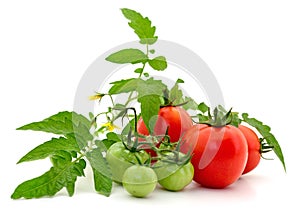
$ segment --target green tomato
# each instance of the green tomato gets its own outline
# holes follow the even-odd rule
[[[149,154],[143,150],[136,152],[132,152],[126,148],[125,147],[122,142],[118,142],[114,144],[107,150],[106,154],[106,158],[111,170],[112,174],[112,178],[115,182],[120,183],[122,182],[122,178],[124,173],[126,169],[135,164],[139,164],[139,163],[137,159],[137,156],[141,163],[145,163],[149,158]]]
[[[156,174],[153,169],[149,167],[138,165],[134,165],[130,167],[125,171],[122,181],[123,185],[123,186],[127,192],[136,197],[145,197],[154,191],[155,188],[157,184],[157,178]]]
[[[190,161],[184,165],[178,165],[175,163],[167,163],[160,161],[155,164],[155,171],[157,175],[159,184],[166,189],[172,191],[179,191],[183,189],[192,182],[194,174],[194,168]]]

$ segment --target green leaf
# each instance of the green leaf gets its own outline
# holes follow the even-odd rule
[[[110,83],[110,84],[114,85],[110,88],[109,93],[109,94],[113,95],[114,94],[127,93],[136,90],[139,84],[142,80],[141,79],[131,78],[132,79],[128,79],[117,81]]]
[[[143,68],[138,68],[133,71],[136,73],[142,74],[141,73],[143,72]]]
[[[230,117],[231,117],[231,121],[230,124],[236,127],[238,127],[241,123],[242,120],[240,118],[238,112],[231,112]]]
[[[108,132],[106,135],[107,139],[118,142],[121,141],[121,135],[117,134],[114,132]]]
[[[157,95],[149,95],[139,98],[139,102],[141,103],[141,115],[145,124],[149,132],[152,133],[154,128],[149,125],[154,125],[152,121],[153,121],[158,114],[160,108],[161,102],[160,97]]]
[[[86,147],[87,143],[93,139],[93,137],[90,132],[91,121],[82,115],[73,112],[63,111],[65,112],[60,112],[45,119],[41,121],[31,123],[16,129],[19,130],[29,130],[46,132],[61,135],[63,135],[68,138],[68,142],[72,140],[74,145],[78,146],[81,149]],[[37,149],[33,152],[36,154]],[[31,160],[35,160],[37,156],[36,157]],[[50,145],[48,143],[44,145]],[[45,146],[40,147],[45,148]],[[20,162],[23,162],[24,158],[23,160]],[[42,149],[40,150],[46,150]]]
[[[163,91],[167,89],[167,86],[160,80],[154,80],[154,78],[150,78],[146,80],[141,80],[141,81],[136,90],[138,91],[138,101],[141,105],[141,115],[144,121],[146,126],[151,133],[154,129],[150,127],[150,120],[151,120],[155,119],[153,117],[157,116],[161,105],[161,101],[160,97],[163,95]]]
[[[179,87],[178,83],[175,83],[175,84],[171,89],[169,93],[169,100],[172,104],[176,105],[177,104],[183,103],[183,93],[181,89]]]
[[[273,150],[274,152],[281,162],[283,166],[285,171],[286,171],[286,168],[283,154],[280,146],[274,135],[270,132],[271,130],[271,128],[260,121],[254,118],[249,118],[247,113],[243,113],[242,115],[243,121],[247,123],[251,126],[257,129],[257,130],[262,136],[264,138],[268,145],[273,147]]]
[[[109,93],[112,94],[126,93],[134,91],[138,93],[138,101],[141,105],[141,109],[142,117],[147,121],[151,119],[152,117],[157,115],[161,104],[161,99],[159,98],[163,95],[163,91],[167,89],[167,86],[160,80],[156,80],[152,78],[145,80],[138,78],[139,79],[132,78],[134,79],[130,79],[113,82],[113,86],[110,88]],[[148,129],[149,129],[149,122],[145,122]]]
[[[136,89],[138,93],[138,99],[144,96],[153,95],[163,96],[163,91],[168,87],[160,80],[156,80],[152,77],[146,80],[142,80],[140,79],[137,85],[137,87]]]
[[[105,158],[103,157],[102,152],[100,148],[96,148],[86,154],[86,156],[89,161],[94,172],[94,180],[95,190],[100,193],[106,195],[104,196],[109,196],[111,192],[112,186],[112,184],[111,171],[107,162]]]
[[[169,102],[173,105],[182,105],[182,106],[185,110],[189,110],[189,109],[193,110],[197,110],[198,105],[197,104],[193,99],[187,96],[184,96],[182,91],[179,86],[180,83],[184,83],[184,81],[180,79],[179,78],[171,89],[168,96],[167,101],[168,102]]]
[[[114,53],[110,55],[106,58],[106,60],[114,63],[123,64],[129,63],[133,64],[140,63],[147,61],[148,59],[147,55],[145,53],[138,49],[129,48],[131,49],[124,49]]]
[[[111,179],[108,178],[101,173],[99,173],[96,169],[92,168],[93,172],[94,182],[94,187],[97,192],[103,195],[108,197],[111,193],[112,187],[112,183]]]
[[[184,80],[183,80],[179,78],[178,78],[176,82],[177,84],[182,83],[184,83]]]
[[[63,137],[58,137],[60,138],[52,138],[51,140],[44,143],[38,146],[29,152],[18,161],[18,163],[36,160],[43,159],[52,155],[56,153],[61,150],[67,151],[70,152],[75,151],[79,153],[80,149],[74,137],[69,137],[68,139]]]
[[[208,122],[210,118],[208,116],[201,114],[196,115],[198,116],[198,119],[200,123],[207,122]]]
[[[96,145],[99,149],[100,147],[102,151],[106,151],[115,143],[117,142],[106,139],[103,139],[101,142],[101,145]]]
[[[78,126],[76,126],[74,125],[73,129],[73,133],[67,134],[66,136],[68,137],[73,136],[76,140],[80,149],[81,149],[87,146],[88,141],[89,141],[93,140],[93,136],[90,132],[89,128],[88,128],[83,124],[79,123]]]
[[[63,111],[65,112],[60,112],[45,119],[41,121],[31,123],[18,128],[16,129],[19,130],[29,130],[46,132],[61,135],[66,135],[74,132],[74,127],[83,127],[82,125],[87,128],[90,128],[90,121],[82,115],[81,115],[74,112]]]
[[[156,53],[155,52],[155,51],[156,50],[152,49],[148,51],[152,54]]]
[[[122,140],[121,135],[117,134],[113,132],[110,132],[106,134],[106,139],[99,140],[95,140],[95,144],[100,150],[105,152],[105,150],[106,152],[108,148],[109,149],[111,145],[117,142],[123,141]]]
[[[89,117],[91,121],[93,121],[95,117],[93,113],[91,112],[89,112]]]
[[[198,105],[195,100],[194,100],[191,98],[186,96],[185,98],[184,96],[183,103],[188,102],[182,106],[185,110],[190,110],[188,109],[192,110],[196,110],[198,109]]]
[[[109,91],[109,94],[113,95],[114,94],[126,93],[134,91],[138,92],[138,97],[140,97],[148,95],[161,95],[163,94],[163,90],[164,90],[168,87],[160,80],[154,80],[154,78],[150,78],[146,80],[145,80],[138,78],[131,78],[129,79],[128,79],[117,81],[110,83],[114,86],[112,86]]]
[[[131,28],[132,28],[139,38],[141,44],[150,44],[148,45],[154,44],[157,40],[157,36],[155,36],[155,32],[156,30],[155,26],[151,26],[151,21],[146,17],[144,17],[139,13],[133,10],[125,8],[122,8],[121,10],[123,14],[130,22],[128,23]]]
[[[149,64],[154,70],[161,71],[165,70],[167,68],[167,64],[166,59],[164,56],[159,56],[155,58],[148,61]]]
[[[98,148],[102,151],[104,152],[107,151],[112,144],[116,142],[114,141],[113,141],[106,139],[102,139],[104,140],[95,140],[95,144],[97,147]]]
[[[198,110],[199,110],[203,113],[204,113],[208,112],[209,108],[204,102],[201,102],[198,106]]]
[[[63,188],[66,187],[66,188],[70,197],[74,194],[74,186],[78,176],[84,175],[83,171],[86,165],[85,160],[81,159],[77,162],[72,162],[68,160],[61,158],[60,163],[55,166],[51,167],[49,171],[40,176],[22,183],[16,188],[14,192],[11,196],[12,199],[27,198],[25,199],[38,198],[45,196],[52,196],[54,195]]]
[[[72,121],[73,125],[77,126],[75,127],[80,127],[80,125],[84,125],[85,128],[89,129],[91,126],[91,120],[88,119],[84,116],[73,111],[74,112],[68,112],[71,113],[71,118],[70,120]]]
[[[38,122],[34,122],[23,126],[16,129],[19,130],[29,130],[46,132],[56,134],[62,135],[70,133],[74,132],[73,131],[73,127],[72,123],[70,119],[70,112],[61,112],[57,114]]]

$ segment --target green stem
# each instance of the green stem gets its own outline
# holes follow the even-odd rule
[[[125,102],[124,106],[127,107],[131,101],[137,98],[136,96],[134,97],[133,98],[134,91],[131,91],[126,102]],[[142,77],[144,73],[144,68],[145,70],[146,64],[148,62],[144,62],[142,67],[141,70],[142,68],[140,75],[139,73],[138,79]],[[150,45],[146,44],[146,55],[148,58],[149,54],[149,46]],[[112,123],[116,120],[118,119],[113,117],[111,121]],[[137,118],[136,116],[137,116],[135,111],[135,117],[136,119]],[[135,122],[137,125],[137,119],[136,120],[135,118]],[[111,99],[113,104],[114,104],[112,98]]]
[[[131,107],[132,108],[127,108],[133,110],[134,114],[134,130],[137,135],[137,119],[138,121],[137,117],[137,113],[135,108]]]
[[[139,76],[140,79],[144,73],[144,70],[147,62],[144,62],[142,68],[142,70]],[[149,53],[149,46],[150,45],[146,44],[146,55],[148,59]]]
[[[110,98],[113,106],[115,106],[114,101],[112,97],[112,95],[109,95]]]

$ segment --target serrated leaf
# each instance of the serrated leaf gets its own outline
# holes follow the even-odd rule
[[[84,125],[85,128],[89,129],[91,126],[91,121],[84,116],[73,111],[74,112],[69,112],[72,114],[72,118],[71,119],[72,123],[76,126]]]
[[[141,109],[142,117],[146,119],[143,120],[150,120],[153,116],[157,115],[161,104],[161,99],[159,98],[163,95],[163,91],[167,89],[167,86],[160,80],[156,80],[152,78],[145,80],[139,78],[137,79],[134,78],[132,79],[123,80],[112,83],[113,85],[109,91],[110,94],[128,93],[134,91],[138,93],[138,101],[141,105]],[[146,125],[149,130],[149,122],[146,123]]]
[[[131,92],[136,90],[138,86],[141,82],[142,81],[141,79],[131,78],[132,79],[128,79],[117,81],[111,83],[109,83],[113,85],[109,90],[109,94],[113,95],[114,94],[126,93]]]
[[[160,97],[157,95],[149,95],[139,98],[139,102],[141,103],[141,115],[145,124],[149,132],[152,133],[154,128],[151,126],[149,125],[154,125],[153,122],[151,123],[153,120],[158,114],[160,108],[161,102]]]
[[[154,129],[150,127],[150,120],[153,120],[153,117],[157,116],[159,109],[160,109],[161,101],[160,97],[163,95],[163,91],[167,89],[167,86],[160,80],[156,80],[152,78],[149,78],[149,79],[141,81],[137,88],[138,94],[138,101],[141,105],[141,115],[144,121],[146,126],[151,133]]]
[[[147,55],[143,52],[141,50],[137,49],[129,48],[131,49],[124,49],[114,53],[110,55],[106,58],[106,60],[111,62],[121,64],[125,64],[129,63],[134,64],[147,61],[148,59]]]
[[[236,112],[231,112],[230,116],[231,118],[230,124],[236,127],[238,127],[241,123],[241,119],[239,118],[239,114]]]
[[[166,59],[164,56],[159,56],[153,59],[149,60],[148,61],[149,65],[155,70],[160,71],[162,71],[166,69],[167,68],[167,64]]]
[[[17,130],[29,130],[46,132],[61,135],[67,134],[73,132],[73,126],[71,121],[67,119],[64,119],[64,121],[58,121],[51,119],[46,119],[44,120],[39,122],[35,122],[25,125],[21,127],[17,128]]]
[[[163,96],[163,91],[168,87],[160,80],[156,80],[152,77],[146,80],[141,80],[141,78],[138,84],[136,89],[138,93],[138,99],[139,99],[144,96],[153,95]]]
[[[100,148],[96,148],[91,151],[87,152],[86,156],[90,163],[92,167],[105,176],[111,178],[111,172],[108,164],[106,160],[106,158],[104,158],[102,152]]]
[[[272,149],[281,162],[283,166],[285,171],[286,171],[286,168],[283,154],[280,146],[274,135],[270,132],[271,130],[271,128],[260,121],[254,118],[249,118],[247,113],[243,113],[242,115],[243,121],[247,123],[251,126],[257,129],[257,130],[262,136],[264,138],[268,145],[273,147],[273,149]]]
[[[163,94],[163,90],[164,90],[168,87],[160,80],[155,80],[154,78],[150,78],[146,80],[145,80],[138,78],[133,78],[129,79],[126,79],[118,81],[113,82],[110,84],[114,85],[109,89],[109,94],[113,95],[114,94],[126,93],[134,91],[138,92],[138,97],[140,97],[148,95],[161,95]]]
[[[46,132],[61,135],[66,135],[74,132],[74,128],[81,126],[79,125],[84,125],[84,127],[89,128],[91,124],[89,120],[82,115],[81,115],[74,112],[63,111],[65,112],[60,112],[45,119],[41,121],[31,123],[18,128],[16,129],[19,130],[29,130]]]
[[[128,23],[131,28],[132,28],[139,38],[141,44],[150,44],[148,45],[154,44],[157,40],[157,36],[155,36],[155,32],[156,30],[155,26],[151,26],[151,21],[146,17],[144,17],[139,13],[133,10],[125,8],[121,9],[121,10],[123,14],[130,22]]]
[[[12,199],[27,198],[25,199],[38,198],[45,196],[52,196],[54,195],[63,188],[66,187],[66,188],[70,197],[74,194],[74,189],[75,183],[77,179],[77,176],[84,174],[83,170],[85,169],[85,162],[82,158],[79,162],[73,162],[62,159],[61,158],[59,166],[55,166],[51,167],[49,171],[40,176],[22,183],[16,188],[14,192],[11,196]]]
[[[108,197],[111,193],[112,187],[112,183],[111,179],[105,176],[101,173],[99,173],[96,169],[92,168],[93,172],[94,183],[94,187],[97,192],[103,195]]]
[[[64,167],[66,163],[67,162],[71,162],[72,160],[72,154],[69,152],[62,150],[58,150],[60,151],[57,151],[54,155],[50,157],[51,162],[54,167]]]
[[[74,125],[72,133],[66,135],[66,137],[70,136],[74,136],[80,148],[81,149],[87,146],[87,143],[93,139],[93,135],[90,133],[90,129],[84,124],[80,123],[76,126]]]
[[[52,155],[53,155],[59,151],[62,150],[70,152],[75,151],[79,153],[80,149],[74,137],[69,137],[68,139],[63,137],[58,137],[60,138],[52,138],[51,140],[44,143],[38,146],[29,152],[18,161],[18,163],[36,160],[43,159]]]
[[[175,104],[179,104],[183,102],[183,93],[181,89],[179,87],[178,83],[175,83],[175,84],[171,89],[169,93],[169,100],[172,104],[177,105]]]
[[[85,117],[75,112],[64,111],[57,114],[51,116],[41,121],[31,123],[23,126],[16,130],[29,130],[46,132],[60,135],[64,135],[66,137],[71,139],[73,138],[77,141],[77,146],[81,149],[85,147],[88,141],[92,141],[93,137],[90,132],[91,121],[90,121]]]
[[[98,192],[107,196],[111,194],[112,184],[111,171],[108,164],[106,160],[107,159],[103,157],[101,148],[96,148],[86,154],[86,156],[89,161],[94,172],[94,180],[95,190]]]

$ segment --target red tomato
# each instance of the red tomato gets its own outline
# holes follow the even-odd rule
[[[248,147],[248,157],[246,166],[243,172],[243,174],[245,174],[251,171],[255,168],[256,168],[260,161],[261,156],[260,151],[261,146],[260,141],[258,137],[255,132],[251,129],[245,126],[241,125],[240,124],[238,128],[241,130],[247,141]]]
[[[193,155],[191,161],[194,167],[194,181],[195,181],[205,187],[214,188],[223,188],[235,182],[243,173],[247,160],[248,155],[247,142],[242,132],[237,128],[230,125],[219,127],[208,126],[199,124],[201,125],[195,125],[185,133],[182,139],[180,148],[183,153],[191,151]]]
[[[180,138],[182,134],[190,128],[192,127],[193,123],[190,116],[187,111],[182,108],[178,106],[167,106],[161,108],[158,114],[158,118],[154,128],[154,135],[165,135],[167,129],[168,127],[168,134],[170,137],[170,141],[173,142],[177,142]],[[137,124],[137,129],[138,133],[145,135],[149,135],[148,129],[147,129],[145,124],[142,118],[140,118]]]

